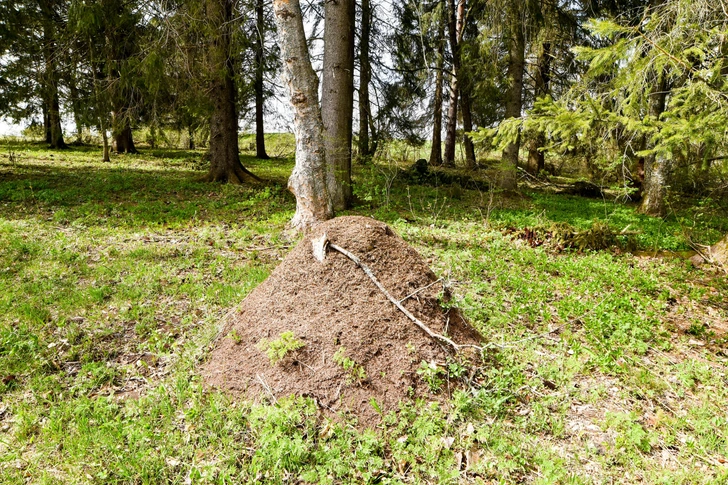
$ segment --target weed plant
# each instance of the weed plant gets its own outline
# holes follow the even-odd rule
[[[521,196],[409,184],[389,176],[388,165],[358,167],[354,177],[359,203],[351,212],[386,221],[423,255],[452,288],[454,302],[486,338],[484,381],[477,386],[457,388],[445,402],[425,400],[403,405],[398,413],[387,414],[376,429],[359,430],[353,418],[326,419],[310,398],[279,398],[275,404],[259,405],[235,400],[205,387],[196,373],[223,316],[268,275],[298,239],[284,229],[296,203],[284,186],[293,164],[289,157],[260,161],[245,153],[243,163],[267,183],[229,187],[199,182],[201,151],[147,150],[101,163],[98,147],[79,147],[51,153],[38,144],[17,141],[0,146],[0,483],[485,483],[586,484],[621,483],[720,484],[728,482],[728,405],[726,347],[728,282],[724,274],[672,257],[651,257],[666,251],[688,251],[691,242],[709,244],[728,231],[728,218],[713,201],[674,203],[672,216],[662,220],[638,216],[633,205],[525,190]],[[544,246],[534,248],[508,235],[508,229],[567,223],[583,231],[597,222],[619,231],[629,225],[643,254],[612,250],[556,252]],[[425,363],[421,377],[444,390],[443,375]]]
[[[257,345],[260,350],[265,352],[269,359],[271,364],[275,364],[283,360],[293,352],[305,346],[305,343],[295,337],[294,333],[289,331],[287,332],[283,332],[278,339],[270,340],[263,339]]]

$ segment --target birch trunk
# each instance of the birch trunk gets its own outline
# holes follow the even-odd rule
[[[291,222],[292,226],[301,230],[306,230],[316,223],[333,217],[333,203],[327,187],[327,179],[331,172],[326,163],[324,139],[324,131],[318,99],[318,79],[311,65],[299,0],[274,0],[273,4],[278,34],[278,38],[291,104],[294,110],[294,129],[296,140],[296,157],[294,169],[289,179],[288,188],[296,197],[296,212]]]

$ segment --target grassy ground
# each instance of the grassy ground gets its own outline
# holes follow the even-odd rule
[[[303,482],[324,483],[728,483],[728,385],[725,330],[728,319],[728,281],[720,270],[694,268],[682,259],[649,255],[689,249],[689,240],[709,244],[728,231],[728,220],[709,200],[676,206],[675,213],[665,221],[640,217],[628,205],[528,191],[518,198],[448,187],[406,185],[391,162],[356,168],[356,192],[361,204],[350,213],[373,216],[390,224],[452,284],[456,303],[489,340],[487,380],[481,388],[457,392],[446,406],[425,402],[405,406],[376,429],[360,433],[351,422],[330,422],[317,416],[314,404],[301,398],[264,406],[235,401],[204,389],[195,370],[225,313],[267,276],[298,238],[284,230],[295,204],[284,185],[292,166],[290,158],[261,161],[245,155],[246,166],[269,181],[266,185],[237,187],[200,183],[200,152],[153,150],[101,164],[98,149],[82,148],[50,153],[37,145],[6,143],[0,147],[0,483],[191,483]],[[536,248],[514,236],[520,228],[566,222],[585,230],[598,220],[618,230],[628,227],[639,232],[631,243],[642,251],[558,251],[547,244]]]

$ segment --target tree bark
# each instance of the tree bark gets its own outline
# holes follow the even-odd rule
[[[213,106],[210,122],[210,169],[206,179],[210,181],[238,184],[242,183],[246,175],[258,179],[244,168],[239,159],[237,106],[233,64],[231,54],[231,39],[233,31],[233,0],[206,0],[207,15],[214,32],[210,41],[208,53],[209,59],[208,73],[211,77],[209,91]]]
[[[195,150],[194,131],[191,125],[188,125],[187,129],[188,133],[188,149],[191,150]]]
[[[668,156],[662,153],[648,155],[644,160],[644,180],[642,188],[642,200],[640,211],[645,214],[660,217],[666,215],[665,197],[670,175],[672,163]],[[650,92],[648,102],[649,114],[657,120],[665,110],[668,88],[664,74],[660,74]]]
[[[535,99],[541,99],[549,94],[551,55],[550,49],[551,45],[549,41],[544,41],[537,62],[537,66],[535,74]],[[545,134],[540,130],[529,143],[529,150],[527,167],[530,173],[538,174],[545,169],[545,154],[539,149],[544,147],[546,141]]]
[[[465,153],[466,163],[466,167],[471,170],[476,169],[476,161],[473,141],[472,140],[468,133],[473,130],[471,110],[471,105],[469,89],[467,86],[463,85],[461,89],[460,99],[463,123],[463,145]]]
[[[371,156],[369,141],[369,118],[371,115],[369,93],[369,84],[371,80],[371,68],[369,55],[370,47],[371,21],[371,9],[370,0],[362,0],[361,5],[362,12],[361,23],[360,58],[359,100],[358,104],[359,110],[359,133],[358,146],[360,162],[366,163]]]
[[[330,182],[329,189],[334,202],[335,210],[347,209],[352,201],[351,162],[353,95],[355,5],[354,0],[325,1],[324,55],[323,64],[323,82],[321,111],[325,132],[326,160],[334,168],[335,180]]]
[[[508,87],[505,94],[505,119],[520,117],[522,106],[522,98],[523,78],[525,62],[525,39],[521,16],[521,7],[516,1],[508,6],[508,13],[509,35],[507,41],[509,54],[508,67]],[[506,190],[515,190],[517,186],[517,172],[520,144],[520,133],[516,140],[507,145],[502,154],[502,171],[499,182],[499,188]]]
[[[93,40],[89,37],[88,41],[89,45],[89,58],[91,69],[93,85],[94,99],[95,108],[97,112],[97,127],[102,136],[103,152],[103,162],[110,162],[110,150],[105,121],[106,115],[105,104],[101,100],[97,70],[93,46]]]
[[[72,143],[77,144],[82,144],[83,119],[81,109],[82,111],[82,103],[78,92],[76,80],[77,73],[76,70],[76,62],[75,60],[73,70],[69,78],[69,88],[70,98],[76,129],[76,140]]]
[[[60,115],[60,105],[57,87],[57,84],[54,83],[49,113],[49,117],[51,136],[50,148],[59,149],[64,149],[68,147],[64,140]]]
[[[264,73],[264,37],[265,33],[264,10],[264,5],[263,0],[257,0],[256,5],[256,27],[257,31],[255,47],[255,80],[254,84],[255,94],[256,143],[256,157],[260,159],[270,159],[265,149],[264,108],[264,81],[263,77]]]
[[[46,99],[46,95],[47,94],[43,93],[43,100],[41,108],[42,112],[43,122],[43,131],[45,143],[50,145],[52,138],[51,136],[50,121],[48,104]]]
[[[41,2],[41,9],[44,15],[43,24],[43,50],[45,69],[45,100],[47,108],[48,120],[46,134],[46,140],[52,149],[60,149],[67,148],[63,135],[61,124],[59,95],[58,94],[58,73],[56,67],[56,57],[58,54],[56,43],[56,35],[54,21],[55,14],[53,10],[53,5],[47,2]]]
[[[369,151],[370,157],[375,155],[379,146],[380,136],[381,135],[376,126],[374,117],[371,115],[371,111],[368,118],[369,120],[369,132],[370,136]]]
[[[443,76],[444,64],[445,26],[446,18],[444,16],[439,21],[438,29],[436,61],[435,64],[435,86],[433,104],[433,125],[431,150],[429,160],[429,165],[434,166],[439,166],[443,164],[442,151],[442,118],[443,96]]]
[[[119,129],[118,125],[114,135],[114,142],[116,146],[116,153],[125,153],[134,154],[138,153],[133,140],[132,131],[129,120],[123,113],[119,122],[121,126]]]
[[[294,113],[294,129],[296,140],[296,158],[294,168],[288,183],[289,190],[296,196],[296,212],[291,222],[292,226],[301,230],[306,230],[316,223],[334,217],[333,202],[329,192],[328,179],[333,172],[326,163],[326,151],[324,141],[324,130],[318,98],[318,78],[311,65],[299,0],[272,0],[278,32],[278,40],[284,65],[285,76]]]
[[[149,133],[146,140],[149,145],[150,149],[155,149],[157,147],[158,133],[158,124],[154,118],[149,125]]]
[[[102,162],[110,162],[110,146],[107,133],[106,128],[103,122],[104,121],[100,121],[98,128],[101,133],[102,137],[102,145],[103,149]]]
[[[460,46],[465,8],[465,0],[457,0],[457,7],[454,0],[450,0],[449,19],[448,25],[451,50],[453,59],[453,63],[450,84],[450,93],[446,132],[444,160],[444,164],[448,166],[454,166],[457,130],[459,89],[458,82],[458,75],[460,68]]]

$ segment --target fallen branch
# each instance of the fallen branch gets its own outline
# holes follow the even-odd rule
[[[542,186],[548,187],[549,186],[558,186],[554,184],[547,181],[542,180],[535,176],[531,174],[527,171],[521,167],[518,167],[518,171],[521,172],[522,176],[525,178],[533,180],[533,182]]]
[[[444,279],[442,278],[438,278],[437,280],[427,285],[416,290],[412,293],[406,296],[400,300],[398,301],[401,303],[423,291],[438,283]]]
[[[292,246],[288,245],[278,245],[280,246],[273,245],[275,246],[257,247],[252,247],[244,248],[243,251],[266,251],[280,249],[288,249]]]
[[[256,378],[260,383],[264,390],[268,392],[273,401],[273,403],[277,404],[278,402],[272,390],[265,380],[262,378],[260,374],[256,374]]]
[[[368,266],[363,263],[359,258],[350,252],[334,244],[329,243],[328,247],[342,254],[359,266],[372,281],[389,300],[393,304],[401,311],[422,330],[432,338],[450,345],[455,351],[459,351],[462,347],[474,347],[479,349],[481,348],[473,345],[461,345],[457,344],[449,338],[434,332],[426,325],[418,319],[401,304],[401,302],[394,298],[379,281]]]

